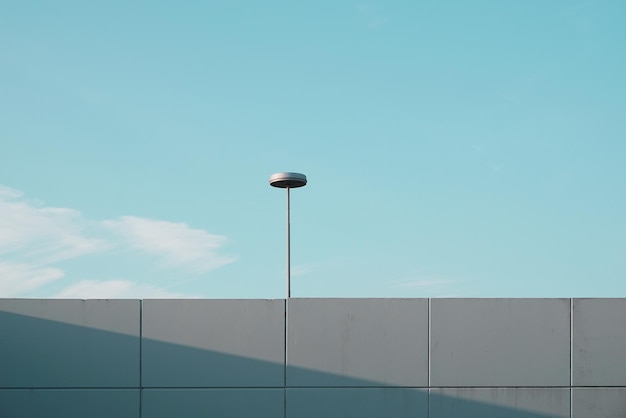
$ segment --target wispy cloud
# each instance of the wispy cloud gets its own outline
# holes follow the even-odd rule
[[[182,297],[182,294],[173,293],[151,285],[121,279],[100,281],[88,280],[73,283],[59,263],[97,253],[114,260],[118,252],[106,252],[112,249],[121,249],[128,253],[137,252],[153,256],[164,266],[185,271],[189,274],[205,273],[235,261],[233,257],[221,255],[220,251],[227,241],[226,237],[211,234],[204,230],[191,228],[187,224],[127,216],[114,220],[99,221],[87,219],[78,211],[70,208],[52,207],[25,197],[20,191],[0,185],[0,255],[4,259],[0,263],[0,294],[4,297],[38,297],[50,295],[45,290],[48,285],[61,279],[70,285],[57,293],[57,297]]]
[[[38,263],[48,263],[72,258],[102,250],[107,247],[102,239],[86,236],[84,232],[88,224],[78,211],[65,208],[38,206],[21,199],[21,194],[15,190],[4,187],[0,192],[0,254],[20,253],[22,257],[36,259]]]
[[[23,196],[23,193],[19,191],[3,185],[0,185],[0,199],[15,199],[20,197]]]
[[[210,271],[233,262],[234,258],[218,254],[217,250],[225,244],[227,240],[224,236],[210,234],[202,229],[194,229],[183,223],[177,223],[129,216],[125,216],[116,221],[104,221],[103,224],[122,237],[131,248],[146,254],[159,257],[162,263],[169,266],[178,267],[198,273]]]
[[[19,297],[63,277],[64,273],[61,269],[50,267],[42,267],[21,263],[0,262],[0,294],[3,297]]]
[[[190,296],[179,293],[173,293],[161,288],[145,284],[141,284],[126,280],[118,279],[116,280],[105,280],[101,281],[95,280],[83,280],[69,286],[52,296],[54,298],[72,298],[89,299],[93,298],[116,299],[162,298],[187,298]]]
[[[460,296],[459,292],[463,293],[461,288],[468,280],[447,277],[435,274],[425,274],[421,273],[409,278],[391,281],[387,282],[388,286],[395,289],[403,289],[404,292],[410,293],[414,291],[422,297],[455,297]]]

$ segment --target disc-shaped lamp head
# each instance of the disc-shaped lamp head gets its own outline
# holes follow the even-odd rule
[[[289,172],[284,172],[280,173],[276,173],[270,176],[269,182],[271,186],[279,188],[296,188],[304,186],[307,184],[307,180],[304,174]]]

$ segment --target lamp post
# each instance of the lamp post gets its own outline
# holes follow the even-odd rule
[[[270,176],[269,182],[271,186],[286,189],[287,193],[287,221],[286,230],[287,248],[286,252],[287,264],[287,298],[290,298],[290,189],[293,188],[303,187],[307,184],[307,180],[304,174],[289,172],[282,172],[280,173],[276,173]]]

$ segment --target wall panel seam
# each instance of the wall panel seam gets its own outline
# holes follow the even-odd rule
[[[574,417],[573,416],[573,379],[574,367],[573,363],[574,349],[574,321],[574,298],[570,298],[570,345],[569,349],[570,355],[570,387],[569,391],[570,393],[570,397],[569,408],[570,406],[569,414],[570,418]]]
[[[283,370],[283,414],[284,418],[288,417],[287,416],[287,374],[288,346],[288,299],[284,299],[284,332],[283,339],[284,343]]]
[[[431,302],[431,298],[428,298],[428,334],[426,337],[428,340],[428,347],[427,351],[426,356],[428,363],[428,387],[430,387],[430,367],[431,351],[430,353],[431,347],[430,349],[431,341],[431,321],[432,313]]]
[[[143,370],[142,366],[143,364],[143,310],[143,304],[144,302],[143,299],[139,301],[139,417],[142,418],[143,388],[143,378],[142,380]]]

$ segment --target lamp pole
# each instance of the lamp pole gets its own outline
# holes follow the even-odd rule
[[[281,173],[277,173],[270,176],[269,182],[271,186],[286,189],[287,195],[287,208],[286,231],[286,276],[287,298],[290,298],[291,294],[290,289],[290,189],[295,188],[302,187],[307,184],[307,180],[304,174],[289,172],[283,172]]]

